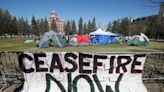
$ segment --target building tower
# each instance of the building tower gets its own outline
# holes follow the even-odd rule
[[[160,5],[159,15],[160,17],[164,17],[164,2],[161,2]]]
[[[64,21],[63,20],[59,20],[57,16],[57,12],[56,14],[54,10],[50,13],[49,21],[48,19],[49,30],[52,30],[52,26],[51,28],[53,22],[55,22],[56,26],[56,29],[58,30],[53,30],[58,32],[63,35],[64,35]]]
[[[57,19],[57,15],[54,10],[50,13],[50,20],[52,21],[56,21]]]

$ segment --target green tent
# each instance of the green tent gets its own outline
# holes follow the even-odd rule
[[[136,35],[132,36],[132,37],[127,43],[128,45],[137,46],[145,46],[149,45],[149,40],[145,34],[141,33],[141,35]]]

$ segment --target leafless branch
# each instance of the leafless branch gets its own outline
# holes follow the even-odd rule
[[[161,6],[159,5],[163,2],[164,4],[164,0],[141,0],[144,5],[144,6],[149,7],[156,7]]]

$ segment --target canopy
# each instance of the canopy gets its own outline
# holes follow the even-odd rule
[[[99,29],[95,31],[90,33],[90,35],[111,35],[107,32],[106,32],[100,28]]]
[[[106,32],[101,29],[100,27],[99,29],[95,31],[90,33],[91,40],[91,44],[103,44],[116,43],[116,34],[115,34],[111,32]]]
[[[111,36],[116,36],[118,35],[108,31],[107,33]]]

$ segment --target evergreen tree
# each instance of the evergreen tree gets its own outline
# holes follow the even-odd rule
[[[120,24],[119,20],[114,20],[112,24],[112,32],[114,33],[119,32],[119,28]]]
[[[45,17],[44,22],[43,24],[44,28],[43,32],[45,32],[49,30],[47,18],[46,19]]]
[[[124,18],[123,18],[120,24],[120,33],[124,35],[128,35],[128,33],[130,21],[128,18],[128,17]]]
[[[17,24],[18,28],[18,35],[22,35],[20,36],[25,35],[29,35],[30,33],[30,26],[26,17],[26,21],[23,17],[20,17]]]
[[[29,35],[27,36],[31,35],[31,28],[27,18],[26,18],[24,22],[24,34]]]
[[[54,21],[52,21],[51,26],[51,30],[58,31],[57,28],[56,22]]]
[[[92,27],[91,32],[95,31],[97,29],[96,24],[96,19],[94,18],[93,17],[92,24],[91,23]]]
[[[88,22],[87,29],[87,30],[88,35],[91,31],[92,33],[92,27],[90,19]]]
[[[11,36],[11,27],[12,23],[11,25],[12,17],[7,9],[6,11],[5,9],[4,14],[4,18],[3,16],[4,22],[3,20],[4,25],[4,29],[3,29],[5,34],[10,34]]]
[[[4,11],[1,7],[0,9],[0,35],[4,35],[5,31],[4,33],[4,18],[3,20],[4,12]]]
[[[80,17],[79,22],[79,29],[78,34],[83,34],[84,33],[83,24],[83,19],[84,18]]]
[[[75,21],[72,21],[71,25],[72,23],[72,34],[76,34],[77,30],[76,32],[76,25]]]
[[[43,34],[44,28],[43,21],[42,17],[39,21],[38,19],[38,30],[40,35]]]
[[[18,35],[18,26],[17,28],[18,24],[17,25],[18,21],[17,21],[16,17],[13,17],[11,24],[12,24],[11,27],[11,35]]]
[[[84,34],[88,34],[87,30],[87,26],[85,22],[84,24]]]
[[[106,31],[111,31],[111,29],[112,27],[110,22],[109,21]]]
[[[22,16],[20,19],[19,17],[18,24],[18,34],[19,36],[23,35],[23,27],[24,29],[23,22],[24,20]]]
[[[69,20],[68,20],[64,28],[65,28],[64,31],[65,29],[65,34],[68,35],[72,34],[71,33],[71,25]]]
[[[32,32],[34,35],[39,35],[38,29],[38,25],[36,20],[34,16],[32,16],[31,24]]]
[[[14,16],[10,15],[10,13],[6,10],[4,10],[0,8],[0,22],[2,26],[0,26],[1,32],[0,31],[1,35],[8,34],[12,37],[12,35],[19,35],[17,34],[21,35],[29,33],[28,32],[29,27],[30,27],[27,20],[27,18],[25,21],[23,17],[22,17],[17,20],[18,19]]]
[[[41,18],[41,20],[38,20],[39,33],[40,35],[49,30],[48,27],[48,22],[46,18],[45,19]]]

